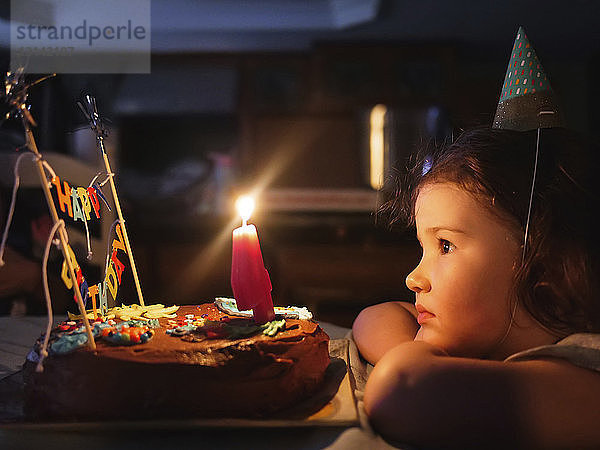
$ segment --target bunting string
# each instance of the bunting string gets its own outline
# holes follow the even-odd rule
[[[46,331],[40,354],[40,358],[36,367],[36,372],[43,372],[43,361],[48,354],[47,349],[50,335],[53,323],[53,314],[52,305],[48,283],[47,266],[50,248],[53,242],[55,235],[60,227],[64,228],[64,221],[60,218],[53,226],[48,237],[45,248],[42,261],[42,269],[43,285],[47,309],[47,318],[48,318]]]

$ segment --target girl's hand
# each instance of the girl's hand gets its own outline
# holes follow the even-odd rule
[[[413,304],[402,302],[388,302],[375,305],[364,309],[355,320],[352,329],[354,339],[361,354],[366,360],[373,364],[377,363],[382,356],[391,349],[404,342],[411,341],[415,338],[419,326],[416,320],[417,313]]]

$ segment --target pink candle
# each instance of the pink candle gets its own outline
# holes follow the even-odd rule
[[[237,203],[243,220],[243,225],[233,231],[231,284],[234,296],[239,310],[245,310],[252,309],[254,318],[257,323],[264,323],[274,319],[274,312],[271,295],[272,288],[269,275],[264,265],[256,227],[246,223],[250,215],[253,205],[251,199],[245,198]]]

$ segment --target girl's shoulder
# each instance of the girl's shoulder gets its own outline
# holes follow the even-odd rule
[[[375,366],[367,381],[363,403],[372,424],[381,433],[397,440],[433,446],[446,446],[450,442],[452,446],[485,447],[490,445],[531,448],[600,448],[600,411],[597,400],[600,396],[600,339],[598,335],[573,335],[552,345],[532,349],[508,358],[509,362],[445,356],[423,342],[410,342],[402,344],[389,351]]]
[[[505,361],[510,362],[540,359],[550,357],[564,359],[577,366],[588,369],[600,372],[600,334],[592,333],[577,333],[568,336],[554,344],[537,347],[520,352],[510,356]]]

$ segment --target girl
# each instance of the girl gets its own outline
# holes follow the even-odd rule
[[[420,263],[406,278],[406,285],[415,293],[416,303],[389,302],[363,309],[353,324],[353,336],[363,357],[375,365],[364,389],[364,407],[374,428],[388,438],[420,445],[503,447],[600,447],[600,336],[600,245],[592,217],[598,206],[596,151],[592,151],[563,129],[543,129],[531,212],[529,207],[537,132],[520,132],[483,128],[464,133],[457,141],[421,161],[395,189],[395,198],[386,205],[393,224],[405,219],[416,225],[417,236],[423,250]]]

